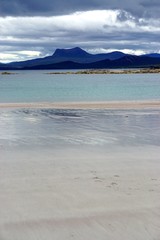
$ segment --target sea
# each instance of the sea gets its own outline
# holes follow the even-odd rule
[[[75,148],[81,151],[81,146],[87,150],[103,148],[103,151],[109,150],[113,151],[119,147],[134,146],[160,146],[160,113],[159,109],[141,110],[118,110],[88,109],[84,110],[80,109],[72,110],[74,109],[28,109],[28,108],[14,109],[4,108],[0,110],[0,151],[5,150],[28,149],[45,149],[50,148],[54,151],[58,150],[61,154],[63,149],[71,149]],[[109,101],[152,100],[160,100],[160,74],[119,74],[105,75],[97,74],[86,75],[76,74],[48,74],[52,71],[17,71],[9,75],[0,75],[0,103],[17,103],[50,102],[88,102]]]
[[[52,71],[17,71],[10,75],[0,75],[0,103],[21,102],[69,102],[76,101],[80,102],[87,101],[110,101],[133,100],[155,100],[160,99],[160,74],[112,74],[108,75],[102,74],[93,74],[89,75],[74,74],[48,74]]]

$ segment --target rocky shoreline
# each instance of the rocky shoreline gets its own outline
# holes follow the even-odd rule
[[[45,73],[46,74],[144,74],[160,73],[160,68],[145,68],[143,69],[115,69],[111,70],[105,69],[94,69],[86,70],[70,71],[56,71]],[[12,72],[4,71],[6,72],[0,72],[1,75],[9,75],[16,74],[18,73]]]
[[[150,68],[148,69],[133,69],[117,70],[118,69],[112,70],[101,69],[89,70],[72,71],[60,72],[50,72],[45,74],[139,74],[156,73],[160,73],[160,68]]]

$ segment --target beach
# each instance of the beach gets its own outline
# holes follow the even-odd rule
[[[137,0],[133,1],[121,0],[68,1],[64,0],[0,0],[0,240],[160,240],[160,0]]]
[[[113,101],[93,102],[95,101],[89,102],[53,102],[55,103],[46,102],[38,103],[40,102],[26,103],[0,103],[0,108],[44,108],[63,109],[148,109],[146,108],[155,109],[160,108],[160,101],[158,100],[154,100],[146,101],[148,100],[142,101],[137,101]]]
[[[82,152],[80,157],[73,153],[67,153],[65,158],[56,157],[53,164],[50,154],[45,155],[45,163],[43,163],[43,153],[41,159],[36,159],[36,153],[32,154],[28,161],[22,164],[23,154],[19,153],[19,157],[14,161],[14,165],[7,163],[5,155],[1,161],[2,166],[1,169],[1,192],[0,196],[1,204],[1,208],[0,233],[1,239],[12,239],[16,240],[33,239],[85,239],[104,239],[108,238],[117,239],[158,239],[160,232],[160,224],[159,203],[160,193],[159,188],[160,180],[159,173],[160,165],[158,157],[159,153],[159,149],[149,148],[144,154],[143,149],[135,150],[133,157],[133,151],[123,149],[125,153],[119,152],[104,156],[91,154]],[[66,159],[68,160],[65,165]]]
[[[36,240],[91,239],[95,240],[100,239],[152,240],[160,238],[160,206],[159,202],[160,196],[160,164],[159,157],[160,153],[159,142],[160,131],[159,124],[160,115],[158,102],[145,102],[134,103],[88,103],[52,104],[45,103],[41,104],[0,104],[0,126],[1,130],[0,147],[0,200],[1,204],[0,217],[0,239],[7,240]]]

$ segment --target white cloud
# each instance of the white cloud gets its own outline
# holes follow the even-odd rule
[[[0,62],[7,63],[7,62],[18,61],[28,60],[36,57],[36,58],[40,56],[40,52],[36,51],[16,51],[18,52],[4,53],[0,53]]]
[[[97,48],[93,49],[87,49],[88,51],[89,52],[93,54],[102,53],[108,53],[116,51],[119,51],[127,54],[136,55],[142,55],[148,53],[149,53],[149,52],[139,49],[134,50],[132,49],[125,49],[121,48],[123,49],[111,48],[107,49],[101,48]]]
[[[28,56],[29,57],[39,57],[41,53],[38,51],[31,51],[27,50],[29,51],[20,51],[17,53]]]
[[[7,53],[0,53],[0,62],[6,63],[11,61],[15,61],[13,60],[17,59],[17,54],[9,53],[11,54]]]
[[[149,52],[139,49],[134,50],[132,49],[122,49],[122,52],[127,54],[136,55],[142,55],[147,53]]]
[[[18,36],[23,37],[33,38],[33,36],[38,35],[42,38],[46,36],[55,36],[55,34],[61,35],[65,31],[97,31],[103,31],[105,32],[107,28],[111,31],[113,31],[113,28],[121,28],[118,30],[125,31],[141,31],[139,30],[146,31],[160,31],[160,19],[154,20],[156,19],[138,19],[138,21],[127,12],[124,19],[120,19],[121,14],[122,10],[93,10],[95,11],[77,12],[69,15],[48,17],[12,17],[0,18],[0,22],[1,36],[5,36],[11,38]]]

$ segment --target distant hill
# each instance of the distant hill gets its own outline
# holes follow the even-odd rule
[[[78,47],[68,49],[56,49],[53,55],[42,58],[39,58],[25,61],[17,62],[13,62],[6,64],[0,63],[0,70],[19,69],[72,69],[76,69],[107,68],[119,68],[146,67],[150,67],[160,65],[160,54],[156,53],[139,56],[131,55],[116,51],[109,53],[91,54]]]
[[[78,47],[74,47],[76,48],[66,49],[56,49],[53,55],[53,57],[62,57],[69,58],[67,57],[72,58],[70,57],[77,58],[82,58],[89,57],[93,56],[82,49]]]
[[[149,54],[142,55],[145,56],[156,58],[160,58],[160,54],[158,53],[151,53]]]
[[[9,64],[0,63],[0,70],[14,70],[14,68],[9,66]]]
[[[80,48],[78,47],[74,47],[76,48],[66,49],[56,49],[56,50],[52,56],[30,60],[18,62],[14,62],[7,64],[11,67],[20,69],[24,67],[31,67],[41,65],[45,65],[63,62],[68,61],[72,61],[78,63],[90,63],[107,59],[114,60],[122,57],[126,55],[125,54],[121,52],[116,52],[97,54],[92,54],[88,53]]]
[[[155,66],[160,65],[160,59],[156,58],[144,57],[139,56],[135,56],[129,55],[131,56],[125,56],[119,59],[114,60],[110,60],[108,59],[91,63],[78,63],[71,61],[66,61],[52,64],[44,65],[40,65],[32,67],[27,67],[24,69],[100,69],[123,68],[132,68],[147,67],[151,67]]]

